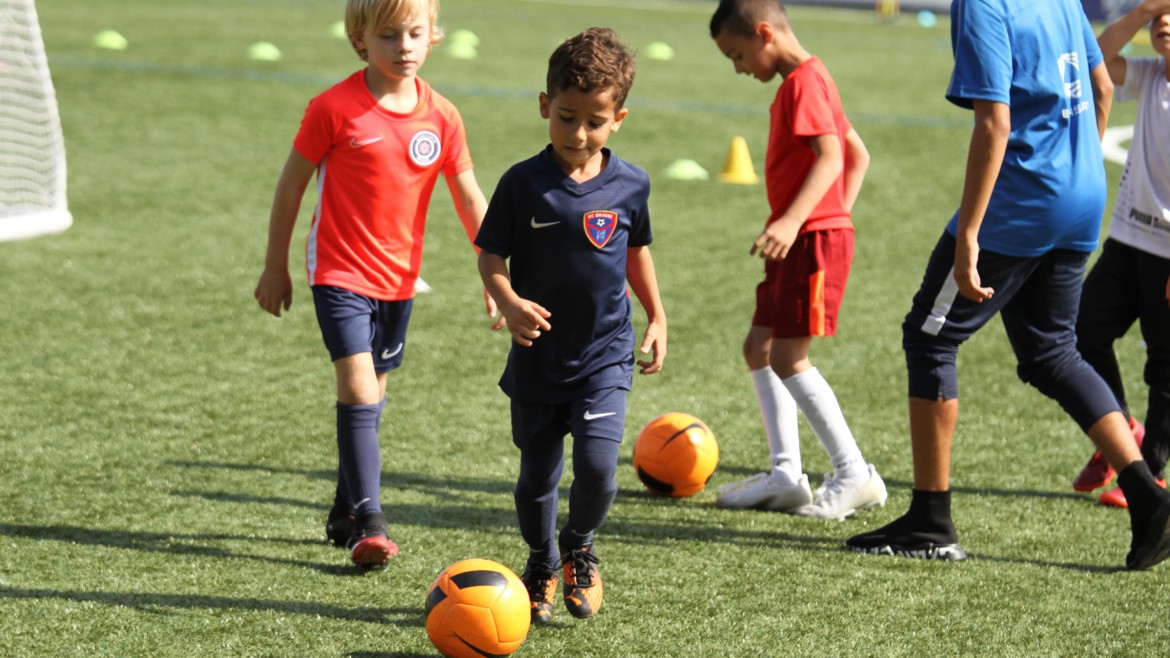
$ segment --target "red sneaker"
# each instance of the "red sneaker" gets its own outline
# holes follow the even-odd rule
[[[359,517],[355,522],[358,530],[351,538],[349,544],[351,551],[351,559],[361,570],[379,569],[384,568],[390,558],[396,556],[399,550],[396,544],[388,539],[386,531],[386,520],[384,514],[380,512],[375,512]]]
[[[1118,487],[1107,491],[1100,495],[1099,499],[1099,503],[1103,505],[1128,509],[1128,503],[1122,490]],[[1167,485],[1166,480],[1161,479],[1157,479],[1156,482],[1159,486],[1165,489]]]
[[[381,569],[385,567],[389,559],[398,554],[398,547],[384,535],[374,535],[363,537],[355,542],[352,547],[351,556],[353,563],[363,570]]]
[[[1130,426],[1139,450],[1143,443],[1146,432],[1145,426],[1134,418],[1130,420]]]
[[[1115,469],[1105,460],[1100,451],[1096,451],[1082,470],[1074,480],[1072,485],[1075,491],[1087,492],[1106,486],[1112,481],[1116,474]],[[1130,418],[1130,426],[1138,447],[1140,448],[1144,439],[1145,431],[1144,425],[1135,418]],[[1112,503],[1106,503],[1103,498],[1111,492],[1106,492],[1101,499],[1103,504],[1112,505]],[[1113,505],[1123,507],[1126,505]],[[1119,490],[1117,495],[1121,495]]]
[[[1073,490],[1087,492],[1109,485],[1115,476],[1116,471],[1103,456],[1100,451],[1095,451],[1090,459],[1072,483]]]

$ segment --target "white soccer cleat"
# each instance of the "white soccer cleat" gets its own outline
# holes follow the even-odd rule
[[[868,478],[863,480],[838,478],[832,473],[826,473],[824,483],[816,490],[814,502],[800,513],[805,515],[828,519],[843,519],[858,510],[884,505],[888,496],[885,484],[873,465],[868,464]]]
[[[812,503],[813,495],[806,475],[802,475],[796,484],[786,484],[772,472],[756,474],[744,480],[723,485],[720,489],[716,503],[717,507],[736,509],[761,509],[794,513]]]

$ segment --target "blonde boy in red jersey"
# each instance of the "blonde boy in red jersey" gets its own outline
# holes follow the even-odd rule
[[[749,251],[766,259],[764,280],[757,288],[756,312],[744,346],[744,356],[752,375],[771,451],[771,470],[724,486],[716,504],[732,508],[760,508],[823,518],[844,518],[859,509],[885,504],[886,486],[872,465],[864,461],[831,388],[807,357],[813,337],[835,336],[837,318],[853,255],[852,209],[870,159],[861,139],[846,119],[837,88],[823,63],[800,46],[780,0],[722,0],[711,19],[710,32],[721,52],[733,62],[737,73],[750,74],[765,84],[778,75],[784,78],[772,106],[766,165],[766,187],[772,215]],[[804,414],[832,462],[833,470],[813,494],[802,468],[796,410]]]
[[[439,0],[347,0],[345,23],[352,47],[368,66],[311,100],[278,183],[271,213],[266,261],[254,295],[261,308],[277,317],[292,304],[292,286],[288,265],[291,236],[305,189],[316,172],[319,197],[307,242],[306,263],[318,320],[336,371],[339,471],[336,497],[325,527],[328,538],[336,545],[350,548],[352,562],[363,568],[382,567],[399,549],[387,536],[379,491],[381,463],[378,435],[389,371],[400,365],[420,265],[427,207],[439,174],[445,177],[458,214],[470,239],[474,238],[488,206],[475,179],[460,112],[416,74],[442,35],[437,25]],[[484,293],[489,316],[495,316],[495,303]]]

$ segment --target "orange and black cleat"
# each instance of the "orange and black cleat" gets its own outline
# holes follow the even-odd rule
[[[560,560],[563,568],[564,589],[563,594],[566,607],[572,616],[578,618],[588,618],[594,616],[600,610],[603,600],[603,589],[602,582],[598,569],[599,559],[592,544],[565,553]]]
[[[554,569],[542,564],[529,564],[520,577],[529,594],[531,610],[531,623],[541,625],[551,623],[556,591],[559,584],[559,579]]]

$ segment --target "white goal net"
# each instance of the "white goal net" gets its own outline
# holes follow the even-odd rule
[[[33,0],[0,0],[0,241],[26,238],[63,231],[73,222],[66,203],[66,170],[63,140],[55,96]]]

